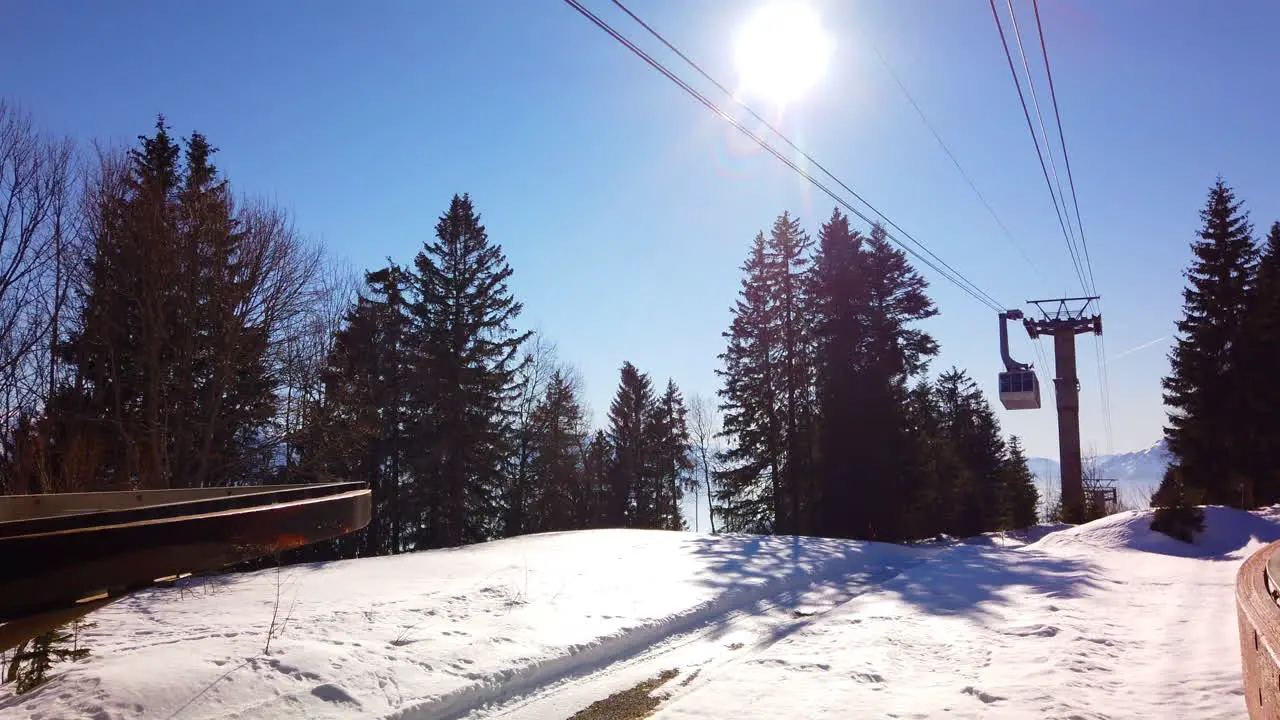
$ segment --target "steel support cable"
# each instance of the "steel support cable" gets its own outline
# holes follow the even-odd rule
[[[1024,71],[1035,117],[1040,130],[1040,138],[1044,141],[1043,150],[1047,158],[1049,170],[1057,190],[1056,199],[1060,204],[1070,241],[1075,243],[1077,234],[1067,204],[1066,195],[1061,182],[1061,176],[1057,169],[1050,136],[1048,132],[1033,73],[1016,16],[1013,0],[1006,0],[1020,61]],[[1087,291],[1091,288],[1084,286]]]
[[[1081,285],[1086,294],[1094,294],[1092,285],[1086,278],[1088,273],[1082,258],[1080,248],[1076,246],[1076,233],[1068,206],[1060,175],[1057,169],[1051,142],[1040,103],[1032,71],[1024,45],[1012,0],[1006,0],[1010,16],[1018,51],[1026,76],[1028,88],[1031,97],[1036,118],[1044,144],[1044,152],[1047,157],[1049,170],[1057,190],[1054,200],[1056,204],[1060,203],[1062,217],[1065,221],[1065,232],[1067,242],[1075,251],[1078,262],[1076,267]]]
[[[1100,399],[1102,403],[1102,412],[1104,423],[1104,430],[1107,442],[1108,453],[1113,452],[1113,428],[1110,407],[1109,373],[1106,361],[1105,341],[1104,336],[1097,336],[1095,344],[1095,348],[1098,360]]]
[[[1037,32],[1045,67],[1059,140],[1068,177],[1068,185],[1076,218],[1076,228],[1079,238],[1089,285],[1088,294],[1098,295],[1096,279],[1092,267],[1071,166],[1053,76],[1037,0],[1032,0]],[[1109,373],[1104,336],[1099,336],[1095,346],[1100,396],[1105,433],[1109,453],[1113,448],[1113,425],[1110,402]],[[1010,4],[1010,13],[1014,20],[1016,33],[1016,19]],[[1066,200],[1063,196],[1063,206],[1066,211]],[[1059,195],[1063,194],[1059,183]],[[1101,301],[1099,301],[1099,312],[1101,312]],[[1035,96],[1033,87],[1033,101]],[[1037,100],[1037,114],[1039,109]],[[1021,40],[1019,35],[1020,51]]]
[[[569,5],[695,99],[730,124],[780,161],[799,174],[847,210],[869,224],[876,224],[873,220],[771,145],[763,138],[753,132],[640,48],[576,0],[563,0]],[[909,234],[902,233],[920,248],[929,258],[908,246],[887,230],[885,236],[915,258],[954,284],[976,300],[997,312],[1003,311],[1005,307]],[[863,199],[854,194],[865,204],[901,232],[900,228]]]
[[[1006,57],[1028,128],[1034,144],[1045,181],[1053,201],[1059,224],[1067,241],[1068,249],[1078,277],[1083,287],[1088,291],[1078,257],[1063,218],[1062,210],[1059,205],[1039,141],[1021,85],[998,11],[994,0],[989,0],[990,5]]]
[[[975,182],[943,139],[887,59],[873,41],[866,39],[867,45],[871,48],[914,110],[975,195],[985,208],[1011,245],[1016,249],[1028,264],[1042,279],[1046,279],[1038,266],[1034,262],[1021,243],[1017,242],[1010,230],[996,212],[994,208],[977,186]]]
[[[1048,387],[1056,405],[1056,384],[1053,382],[1056,375],[1056,369],[1049,363],[1046,351],[1044,350],[1042,338],[1036,338],[1032,342],[1036,354],[1041,363],[1039,366],[1043,373],[1047,375],[1046,381],[1041,382]]]
[[[1076,218],[1076,226],[1080,239],[1084,257],[1085,265],[1088,271],[1090,283],[1093,288],[1092,294],[1098,294],[1092,268],[1075,186],[1072,169],[1066,144],[1056,92],[1038,7],[1038,0],[1033,0],[1033,8],[1049,86],[1053,108],[1066,169]]]
[[[612,0],[613,4],[680,58],[702,77],[731,99],[800,156],[868,208],[878,217],[904,237],[911,241],[957,276],[962,278],[994,304],[1003,305],[983,291],[935,254],[909,233],[877,208],[791,140],[775,126],[763,117],[707,72],[695,61],[669,41],[664,36],[638,16],[619,0]],[[635,45],[609,28],[605,30],[635,51]],[[727,114],[717,108],[716,113],[737,125]],[[661,71],[671,77],[671,73],[662,66]],[[872,223],[865,215],[857,213],[865,221]],[[572,2],[576,9],[580,8],[577,2]],[[688,84],[672,79],[683,86]],[[593,21],[598,20],[598,16],[594,16]]]

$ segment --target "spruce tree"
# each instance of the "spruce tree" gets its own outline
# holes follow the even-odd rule
[[[1159,488],[1152,498],[1152,505],[1156,507],[1150,526],[1151,529],[1187,543],[1193,543],[1197,534],[1204,530],[1204,510],[1199,506],[1203,501],[1203,491],[1197,488],[1189,487],[1184,481],[1181,470],[1177,465],[1170,465],[1166,471]]]
[[[22,695],[39,687],[49,681],[49,674],[54,664],[65,661],[77,661],[91,654],[88,648],[79,647],[78,639],[79,629],[84,621],[76,621],[40,634],[16,648],[5,674],[5,682],[15,682],[15,694]]]
[[[916,376],[927,369],[928,362],[940,352],[937,343],[931,335],[913,324],[937,316],[939,311],[927,294],[928,283],[911,265],[905,253],[891,242],[883,226],[876,223],[866,241],[871,317],[870,331],[874,361],[887,377],[899,380]]]
[[[847,218],[837,211],[822,228],[811,293],[816,311],[817,375],[819,430],[822,532],[832,536],[898,539],[906,536],[912,523],[907,515],[916,492],[912,467],[917,446],[910,433],[909,381],[923,371],[938,348],[932,338],[913,324],[938,313],[926,293],[927,284],[877,224],[866,238],[849,229]]]
[[[654,446],[651,430],[651,419],[656,406],[651,379],[629,362],[624,362],[620,372],[620,383],[608,414],[609,425],[608,436],[613,452],[613,461],[610,470],[610,487],[606,518],[609,527],[658,527],[657,514],[658,494],[653,472]]]
[[[582,452],[585,441],[584,413],[572,381],[558,368],[550,376],[544,397],[534,412],[531,472],[531,487],[529,531],[560,531],[587,527],[586,511],[588,488],[585,482]]]
[[[407,466],[407,421],[406,412],[409,402],[408,380],[410,369],[407,347],[410,341],[411,321],[408,312],[409,277],[405,269],[394,263],[389,263],[386,267],[366,275],[375,307],[378,332],[375,348],[375,375],[380,385],[371,396],[373,403],[379,410],[378,438],[379,442],[380,483],[385,511],[383,521],[388,540],[384,550],[377,542],[373,543],[378,552],[399,553],[404,546],[406,517],[405,494],[402,485],[404,471]]]
[[[585,488],[578,514],[585,520],[579,526],[585,528],[598,528],[616,526],[610,521],[613,510],[610,502],[613,497],[612,470],[614,452],[608,437],[604,431],[599,429],[585,442],[584,453],[583,481]]]
[[[949,421],[943,415],[942,388],[922,378],[910,391],[908,405],[908,426],[913,448],[910,461],[906,466],[910,499],[904,506],[905,523],[904,533],[907,538],[924,538],[952,532],[958,523],[957,490],[971,485],[967,470],[959,460],[950,437]]]
[[[425,516],[418,520],[420,546],[443,547],[483,540],[495,533],[499,509],[500,471],[511,440],[510,409],[519,350],[531,333],[519,333],[512,325],[523,308],[507,287],[512,271],[499,245],[491,243],[468,195],[455,196],[435,227],[436,237],[416,257],[410,279],[414,294],[409,307],[413,321],[411,361],[415,490]]]
[[[1205,502],[1248,508],[1253,502],[1248,463],[1241,445],[1247,445],[1251,419],[1239,410],[1248,406],[1248,392],[1241,369],[1244,328],[1258,257],[1248,218],[1232,189],[1219,180],[1211,187],[1205,208],[1201,211],[1202,227],[1192,247],[1195,260],[1187,273],[1189,284],[1184,291],[1183,318],[1177,322],[1178,338],[1170,356],[1170,374],[1163,379],[1164,402],[1170,409],[1165,435],[1179,471],[1176,475],[1187,488],[1202,491]]]
[[[810,292],[813,299],[816,346],[816,401],[817,405],[816,442],[819,458],[817,490],[813,498],[818,510],[815,522],[817,533],[829,536],[853,535],[870,525],[872,508],[865,501],[866,484],[873,480],[865,475],[856,447],[865,393],[861,385],[864,380],[869,294],[863,235],[850,228],[847,217],[837,210],[820,229]]]
[[[503,536],[521,534],[541,525],[541,521],[533,517],[535,510],[534,503],[539,491],[534,465],[539,451],[539,412],[552,390],[552,381],[558,373],[561,381],[568,383],[568,371],[558,360],[555,347],[539,335],[534,335],[525,350],[525,359],[517,376],[515,396],[513,400],[513,438],[512,449],[504,471]]]
[[[876,223],[866,240],[867,316],[864,326],[868,332],[863,377],[865,415],[860,438],[864,462],[876,484],[871,485],[868,502],[879,514],[871,528],[872,536],[888,540],[902,539],[909,523],[904,514],[913,492],[909,469],[914,440],[909,436],[908,399],[909,382],[927,368],[929,360],[937,354],[938,347],[932,336],[915,324],[937,315],[938,311],[927,293],[928,283],[910,264],[904,252],[891,243],[883,227]]]
[[[193,133],[180,147],[160,117],[154,132],[129,153],[128,173],[119,187],[105,182],[95,195],[94,220],[89,224],[92,259],[80,290],[81,318],[63,349],[83,402],[57,402],[64,407],[83,404],[80,419],[102,443],[100,475],[102,487],[147,487],[218,486],[262,478],[268,461],[267,429],[276,412],[276,377],[268,357],[272,335],[301,289],[276,285],[279,274],[292,268],[288,233],[233,205],[227,183],[211,160],[216,151],[201,133]]]
[[[1035,478],[1029,467],[1020,437],[1014,436],[1009,439],[1004,465],[1004,474],[1003,525],[1010,529],[1020,529],[1036,525],[1039,494],[1035,484]]]
[[[378,440],[381,408],[375,399],[379,384],[377,355],[379,326],[376,304],[362,295],[348,312],[341,329],[337,332],[323,371],[324,393],[305,408],[304,430],[298,441],[299,465],[304,476],[320,480],[334,478],[368,483],[371,490],[372,517],[369,525],[354,537],[337,538],[326,551],[337,557],[354,557],[358,554],[376,554],[368,546],[375,545],[388,515],[380,471],[381,455]],[[300,553],[309,560],[318,559],[322,551]]]
[[[402,482],[406,451],[405,410],[407,396],[405,344],[409,326],[406,294],[408,279],[404,269],[394,264],[365,274],[366,286],[348,312],[335,338],[322,375],[324,393],[306,408],[306,419],[300,445],[303,476],[365,481],[370,485],[374,513],[369,525],[353,538],[341,538],[334,544],[340,557],[400,553],[405,543],[405,512]]]
[[[1254,481],[1253,505],[1264,506],[1280,502],[1280,384],[1275,381],[1276,358],[1280,358],[1280,221],[1271,226],[1263,246],[1244,328],[1245,336],[1241,346],[1244,357],[1240,365],[1241,383],[1247,404],[1239,410],[1248,433],[1249,442],[1243,473]]]
[[[716,474],[718,489],[716,498],[726,531],[773,532],[778,518],[785,514],[785,497],[781,474],[785,438],[776,389],[778,338],[775,304],[771,296],[769,262],[764,234],[755,237],[749,257],[742,267],[744,275],[730,328],[724,335],[729,344],[720,357],[725,366],[717,371],[724,383],[719,390],[723,415],[721,435],[729,440],[728,447],[719,455],[722,467]]]
[[[648,433],[650,439],[654,490],[657,499],[654,528],[684,530],[685,526],[681,509],[684,491],[696,486],[692,449],[684,400],[673,380],[669,380],[665,392],[655,403],[651,414]]]
[[[812,390],[812,336],[808,273],[809,255],[813,242],[797,220],[785,212],[773,223],[766,245],[767,278],[777,326],[776,394],[778,399],[778,414],[782,427],[784,452],[780,469],[781,477],[777,485],[785,500],[777,506],[776,533],[795,534],[808,531],[811,524],[804,515],[810,507],[806,499],[812,493],[811,442],[810,428],[813,413]]]
[[[258,445],[260,433],[273,418],[276,408],[275,382],[268,364],[269,319],[255,310],[255,301],[266,273],[263,254],[249,244],[262,239],[249,237],[244,221],[234,216],[227,183],[210,160],[216,151],[200,133],[193,133],[185,142],[185,169],[177,205],[180,289],[174,295],[177,328],[173,362],[182,381],[170,389],[177,410],[171,473],[185,484],[218,486],[237,482],[250,475],[252,466],[265,460]]]
[[[173,311],[182,305],[176,296],[182,286],[178,276],[175,205],[181,182],[180,151],[161,116],[152,137],[139,137],[140,147],[130,150],[128,174],[121,188],[105,188],[99,197],[91,230],[92,256],[81,293],[81,315],[66,348],[68,363],[77,371],[77,385],[86,395],[85,415],[90,424],[106,429],[100,471],[102,488],[165,488],[172,482],[164,462],[168,443],[164,433],[172,406],[166,394],[172,374],[168,372],[171,353],[179,344]]]
[[[950,480],[947,494],[954,507],[954,515],[944,530],[949,534],[964,537],[1001,528],[1007,497],[1008,463],[1005,444],[993,411],[978,385],[963,371],[954,368],[940,375],[937,382],[937,393],[942,429],[962,470]]]

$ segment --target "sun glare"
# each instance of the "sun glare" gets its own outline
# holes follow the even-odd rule
[[[764,99],[782,107],[800,98],[820,80],[832,50],[832,43],[813,10],[799,2],[778,2],[764,6],[748,19],[737,36],[735,55],[741,92]]]

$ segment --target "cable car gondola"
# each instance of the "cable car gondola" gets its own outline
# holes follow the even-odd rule
[[[1040,409],[1041,405],[1040,389],[1038,379],[1033,366],[1016,362],[1009,356],[1007,321],[1022,319],[1023,315],[1020,310],[1011,310],[1000,314],[1000,347],[1002,359],[1006,370],[998,374],[998,387],[1001,404],[1008,410]]]

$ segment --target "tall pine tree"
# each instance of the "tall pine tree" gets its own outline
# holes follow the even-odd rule
[[[1248,415],[1239,411],[1248,404],[1248,393],[1241,368],[1245,321],[1257,264],[1257,251],[1252,238],[1250,222],[1232,190],[1220,178],[1210,190],[1206,206],[1200,213],[1203,224],[1198,241],[1191,244],[1195,259],[1187,274],[1189,285],[1184,291],[1183,318],[1177,323],[1178,337],[1170,356],[1171,372],[1163,381],[1164,401],[1170,410],[1165,434],[1185,487],[1206,502],[1248,508],[1254,501],[1245,449],[1250,432]],[[1167,493],[1157,493],[1157,501]]]
[[[613,451],[613,460],[610,470],[609,497],[606,508],[606,524],[611,527],[655,527],[657,496],[651,474],[654,448],[650,428],[650,422],[656,403],[650,378],[629,362],[624,362],[620,372],[620,383],[608,415],[609,423],[608,438]]]
[[[810,530],[808,497],[812,495],[811,426],[813,412],[812,391],[812,329],[807,274],[812,241],[797,219],[784,212],[774,223],[767,241],[766,251],[769,291],[774,303],[778,355],[777,362],[776,396],[783,437],[783,453],[778,486],[786,501],[777,505],[776,531],[785,534],[796,534]]]
[[[971,483],[967,470],[960,461],[950,437],[949,424],[943,416],[942,388],[921,378],[909,393],[908,416],[913,449],[912,458],[906,467],[912,499],[903,507],[906,516],[905,531],[907,537],[924,538],[951,531],[957,524],[956,487],[966,487]]]
[[[1246,405],[1241,408],[1241,414],[1247,417],[1246,428],[1249,434],[1249,447],[1243,473],[1254,481],[1253,504],[1261,506],[1280,502],[1280,385],[1274,378],[1276,361],[1280,356],[1280,221],[1271,226],[1263,246],[1244,328],[1245,336],[1241,346],[1243,357],[1240,367]]]
[[[100,469],[104,488],[165,488],[171,484],[165,461],[168,443],[164,433],[172,406],[166,395],[170,354],[179,344],[172,311],[180,306],[175,213],[176,196],[181,184],[180,149],[160,117],[153,137],[140,137],[140,146],[130,151],[128,176],[123,186],[101,195],[94,230],[92,257],[81,296],[82,314],[67,346],[68,362],[77,372],[77,387],[86,392],[85,427],[98,431],[105,448]]]
[[[910,434],[909,381],[923,371],[938,348],[932,337],[914,324],[938,313],[925,291],[927,284],[877,224],[866,238],[849,229],[847,219],[837,211],[820,231],[820,245],[811,293],[817,313],[817,391],[819,411],[821,530],[826,535],[888,539],[905,538],[910,526],[906,513],[914,494],[912,467],[916,445]]]
[[[946,489],[947,500],[954,509],[943,531],[956,536],[965,537],[1001,528],[1003,515],[1006,507],[1008,470],[1006,450],[994,412],[978,385],[963,371],[953,368],[938,378],[936,391],[939,405],[941,430],[950,444],[960,471],[954,477],[941,479]]]
[[[783,418],[779,415],[776,378],[779,349],[776,306],[771,296],[770,269],[765,238],[762,232],[755,237],[749,257],[742,267],[745,276],[729,330],[724,335],[728,341],[727,349],[719,356],[725,367],[716,371],[725,381],[719,392],[723,417],[721,434],[731,441],[720,457],[723,466],[717,473],[717,501],[725,529],[730,531],[771,532],[776,529],[776,520],[786,513],[785,490],[781,473],[785,441]]]
[[[324,392],[307,410],[308,417],[301,445],[301,467],[308,476],[366,481],[371,488],[374,515],[369,525],[352,539],[340,539],[336,544],[340,556],[398,553],[406,546],[406,519],[402,484],[408,445],[406,434],[407,368],[405,352],[409,323],[406,294],[408,279],[405,270],[394,263],[365,275],[367,287],[357,299],[336,336],[323,373]]]
[[[651,451],[652,484],[655,497],[655,513],[651,527],[662,529],[683,530],[682,501],[685,490],[691,488],[696,481],[693,475],[694,465],[685,402],[674,380],[669,380],[664,394],[655,402],[650,417],[648,432]]]
[[[583,457],[583,481],[585,489],[583,520],[582,527],[587,528],[618,527],[611,520],[614,511],[611,501],[614,496],[613,491],[612,463],[614,455],[612,445],[604,430],[597,429],[584,444]]]
[[[1014,436],[1009,439],[1004,466],[1004,492],[1002,518],[1002,526],[1009,529],[1019,529],[1029,527],[1036,524],[1039,501],[1039,493],[1035,485],[1035,478],[1030,469],[1020,438]]]
[[[224,485],[251,478],[255,467],[265,467],[258,435],[272,419],[276,409],[275,382],[268,360],[271,321],[255,308],[267,272],[259,245],[266,239],[252,234],[253,221],[234,216],[227,183],[210,160],[216,151],[200,133],[193,133],[185,144],[186,163],[182,189],[178,192],[179,275],[188,291],[174,293],[177,327],[186,329],[175,338],[174,365],[188,369],[171,389],[177,422],[170,460],[172,475],[191,485]]]
[[[81,316],[62,352],[76,376],[66,394],[49,405],[76,414],[60,418],[76,435],[93,437],[102,447],[95,455],[100,488],[214,486],[261,479],[269,456],[264,431],[276,412],[275,377],[268,359],[268,345],[289,303],[295,302],[302,289],[277,285],[279,273],[291,270],[293,241],[286,228],[261,212],[234,208],[228,186],[210,160],[215,151],[201,134],[193,133],[185,142],[185,155],[160,117],[153,137],[143,137],[129,155],[127,176],[119,185],[105,181],[97,194],[91,231],[92,257],[80,291]]]
[[[412,405],[415,452],[412,468],[423,515],[418,520],[420,546],[443,547],[483,540],[495,533],[499,510],[500,473],[511,439],[510,409],[520,349],[531,333],[517,333],[512,324],[523,309],[506,284],[512,273],[500,246],[491,242],[468,195],[455,196],[436,226],[436,238],[417,255],[410,277],[415,296],[411,305],[413,348],[411,380],[416,390]]]
[[[529,529],[535,531],[561,531],[588,527],[592,513],[591,493],[586,481],[583,452],[586,441],[584,414],[573,383],[563,371],[555,369],[549,378],[544,396],[533,413],[532,456],[530,466],[531,487]]]
[[[874,479],[868,476],[856,444],[866,410],[864,388],[868,331],[869,291],[863,235],[849,227],[848,218],[837,210],[821,228],[810,292],[814,300],[816,355],[817,446],[819,457],[817,491],[813,499],[817,506],[816,530],[823,535],[852,535],[870,526],[873,509],[864,497]]]

